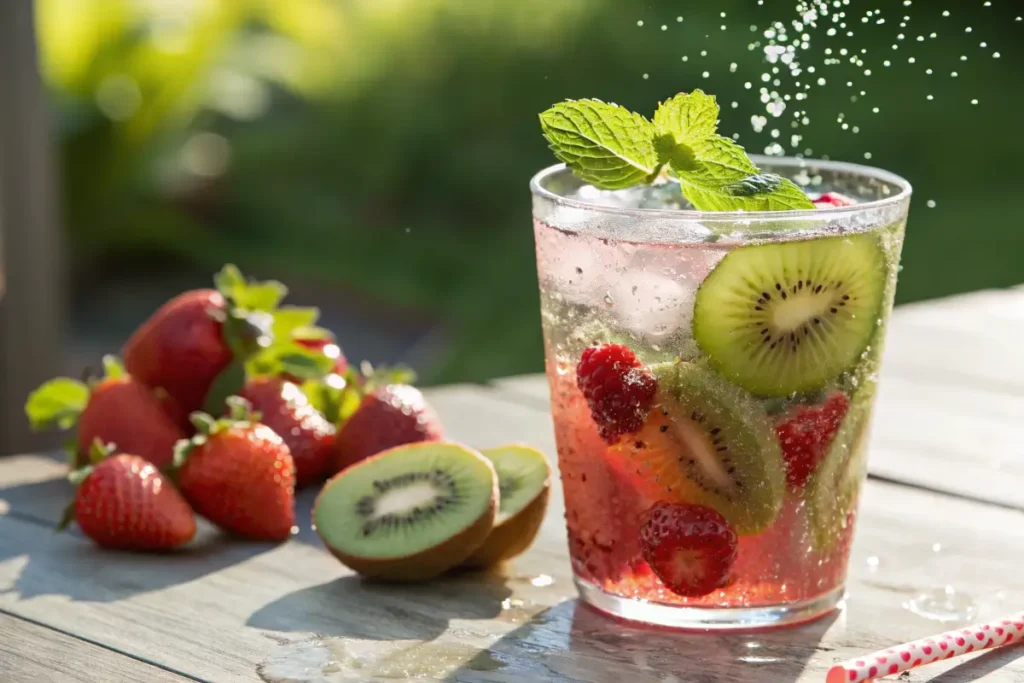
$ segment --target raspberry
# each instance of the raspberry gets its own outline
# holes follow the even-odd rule
[[[703,506],[681,503],[658,502],[642,515],[640,535],[643,555],[653,571],[667,588],[680,596],[697,597],[706,595],[728,583],[737,552],[737,536],[727,521],[715,510]]]
[[[833,192],[826,192],[813,201],[817,208],[830,208],[850,206],[856,204],[853,200],[841,194]]]
[[[641,368],[641,363],[627,346],[616,344],[606,344],[585,349],[577,366],[577,383],[587,401],[601,437],[609,444],[614,444],[621,435],[638,431],[642,426],[652,405],[657,388],[657,381],[651,374]]]
[[[825,456],[849,408],[849,400],[843,393],[835,392],[828,397],[822,405],[801,407],[785,416],[785,421],[777,425],[775,431],[783,452],[787,473],[787,482],[796,490],[803,486]]]

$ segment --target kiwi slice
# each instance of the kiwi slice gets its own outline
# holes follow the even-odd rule
[[[701,285],[696,296],[692,334],[713,368],[731,381],[758,395],[781,396],[818,390],[855,364],[869,343],[881,313],[886,279],[886,260],[876,235],[857,235],[742,247],[729,252]]]
[[[713,507],[728,520],[740,535],[760,533],[771,524],[781,507],[785,485],[783,459],[768,417],[758,401],[745,391],[727,382],[713,372],[693,363],[678,363],[652,367],[659,382],[659,394],[646,424],[636,437],[617,446],[661,485],[671,499]]]
[[[824,551],[830,550],[846,529],[848,515],[855,505],[860,486],[865,476],[866,454],[866,441],[869,430],[872,405],[871,391],[854,397],[849,410],[827,453],[805,486],[806,509],[811,533],[811,546],[817,550]]]
[[[463,562],[484,542],[494,526],[498,507],[498,479],[490,460],[473,450],[453,443],[427,442],[406,445],[388,450],[347,469],[328,482],[317,498],[313,512],[314,528],[330,552],[349,568],[368,578],[395,581],[418,581],[430,579]]]
[[[511,445],[479,451],[492,462],[498,477],[500,496],[499,510],[496,525],[484,543],[463,564],[473,567],[488,567],[518,555],[525,551],[536,537],[544,518],[550,494],[551,469],[546,457],[539,450],[523,445]]]

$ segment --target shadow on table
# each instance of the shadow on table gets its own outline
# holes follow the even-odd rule
[[[186,548],[173,553],[149,554],[108,551],[99,548],[86,539],[74,525],[60,535],[54,530],[65,506],[74,494],[72,487],[63,477],[0,488],[0,500],[8,502],[9,510],[0,520],[10,519],[0,532],[0,563],[13,558],[24,558],[24,563],[16,577],[8,581],[0,577],[0,593],[14,593],[25,599],[43,595],[63,595],[72,600],[90,602],[111,602],[135,595],[190,582],[273,549],[276,545],[228,540],[207,523],[201,521],[196,540]]]
[[[667,680],[695,683],[755,683],[796,681],[837,614],[803,626],[762,632],[736,633],[711,633],[683,632],[643,627],[610,619],[573,599],[548,609],[491,645],[446,678],[449,683],[490,680],[484,672],[494,671],[501,676],[495,680],[541,680],[571,683],[598,683],[626,681],[633,683],[662,683]]]
[[[445,631],[451,619],[491,619],[502,612],[502,602],[513,593],[505,584],[506,577],[484,573],[474,573],[438,579],[426,585],[384,584],[365,581],[351,575],[285,595],[253,613],[247,622],[247,626],[278,631],[312,632],[325,637],[344,637],[379,640],[432,640]]]

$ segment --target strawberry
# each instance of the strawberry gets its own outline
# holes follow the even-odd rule
[[[415,442],[437,440],[443,438],[443,428],[438,418],[419,390],[407,384],[389,384],[373,390],[364,396],[357,409],[343,424],[338,434],[332,472],[338,472],[372,455],[392,447]]]
[[[703,506],[681,503],[658,502],[641,516],[640,540],[644,557],[654,572],[666,587],[678,595],[693,597],[704,596],[727,584],[737,553],[737,537],[731,526],[717,511]]]
[[[315,308],[279,307],[288,290],[280,282],[248,282],[235,267],[228,265],[215,278],[217,289],[205,289],[186,292],[165,303],[128,339],[123,350],[126,366],[131,374],[148,386],[165,390],[181,407],[186,415],[205,407],[208,412],[218,412],[226,397],[241,390],[247,372],[282,375],[286,369],[294,376],[305,378],[322,376],[335,366],[335,361],[319,351],[300,345],[296,339],[322,336],[323,331],[314,327],[318,312]]]
[[[816,208],[833,208],[851,206],[857,202],[846,196],[835,192],[827,192],[812,201]]]
[[[33,429],[41,429],[56,426],[62,429],[70,429],[77,425],[77,434],[70,448],[70,462],[76,468],[85,465],[94,442],[113,443],[122,452],[138,455],[160,468],[172,462],[175,443],[184,436],[177,407],[167,396],[162,396],[125,372],[119,361],[112,355],[104,358],[105,378],[85,383],[67,378],[57,378],[45,383],[29,396],[25,409]]]
[[[294,463],[288,447],[277,433],[267,426],[256,421],[248,401],[232,396],[228,401],[231,408],[231,417],[217,420],[204,413],[196,413],[191,417],[199,433],[193,439],[180,441],[176,454],[175,464],[180,490],[196,512],[220,527],[237,535],[257,540],[284,540],[290,535],[295,522],[294,499],[295,478]]]
[[[837,391],[831,394],[822,404],[815,406],[801,406],[786,414],[776,427],[775,431],[783,453],[787,474],[787,481],[793,489],[800,489],[816,469],[828,450],[849,408],[849,400],[845,394]]]
[[[620,344],[606,344],[585,348],[577,367],[577,383],[587,401],[601,437],[609,444],[614,444],[622,435],[638,431],[643,425],[654,399],[657,389],[657,380],[647,371],[642,369],[640,362],[629,348]]]
[[[156,551],[171,550],[187,543],[195,536],[196,524],[192,510],[181,495],[155,465],[136,455],[120,454],[111,456],[112,447],[103,447],[98,440],[93,447],[93,464],[75,472],[72,479],[80,484],[59,528],[65,528],[74,518],[85,535],[102,547],[114,549]]]
[[[327,467],[333,455],[337,429],[323,415],[310,404],[306,395],[296,384],[279,378],[265,377],[251,379],[246,383],[240,395],[251,403],[254,410],[261,414],[261,422],[275,431],[289,448],[296,469],[296,486],[301,487],[325,477]]]

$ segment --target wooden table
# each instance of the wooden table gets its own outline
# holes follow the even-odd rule
[[[50,531],[71,491],[58,460],[34,454],[0,461],[0,681],[305,681],[435,680],[502,683],[518,681],[668,683],[821,681],[833,662],[952,626],[921,617],[904,607],[919,592],[953,587],[981,619],[1024,608],[1024,331],[1024,289],[979,293],[897,309],[892,322],[872,442],[871,469],[852,561],[847,610],[804,627],[751,634],[688,634],[621,626],[577,604],[565,547],[561,500],[557,496],[537,544],[501,575],[465,575],[418,587],[364,585],[323,551],[306,525],[295,539],[279,546],[229,542],[205,526],[190,551],[170,556],[121,555],[98,551],[75,531],[58,537]],[[555,453],[544,378],[533,376],[499,381],[490,386],[453,386],[429,392],[452,437],[483,447],[519,439]],[[1024,681],[1024,647],[914,671],[910,681]],[[300,517],[307,520],[312,492],[300,496]]]

